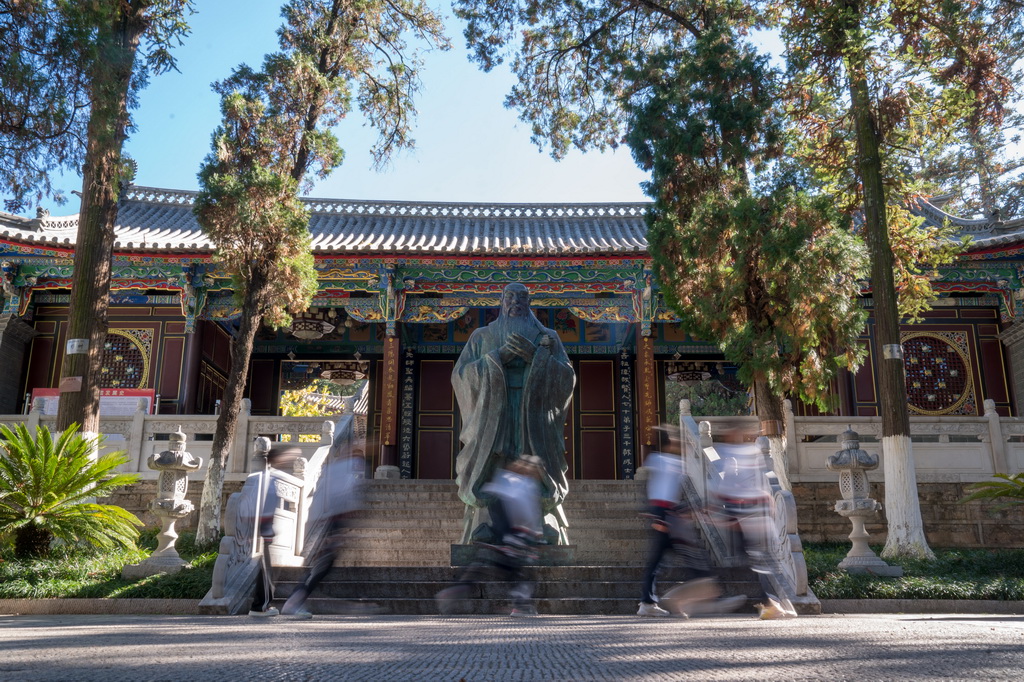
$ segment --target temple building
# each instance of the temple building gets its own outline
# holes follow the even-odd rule
[[[647,249],[644,204],[486,204],[308,199],[319,288],[310,308],[284,330],[262,329],[257,338],[247,388],[253,415],[279,415],[281,394],[322,378],[343,384],[368,378],[368,432],[375,443],[372,465],[396,467],[402,478],[452,479],[461,420],[450,383],[451,370],[471,331],[497,316],[500,292],[511,281],[527,285],[539,320],[558,332],[576,371],[577,383],[565,432],[571,479],[630,479],[653,443],[652,428],[673,411],[673,386],[711,380],[732,391],[742,390],[715,342],[687,336],[660,296]],[[221,269],[192,212],[193,192],[134,187],[124,192],[117,223],[112,288],[101,384],[112,397],[148,396],[154,413],[165,415],[214,414],[231,365],[230,344],[238,313],[228,275]],[[982,417],[986,400],[1000,416],[1017,416],[1024,389],[1024,285],[1024,221],[963,220],[943,213],[941,200],[920,201],[914,209],[929,221],[949,221],[973,240],[954,265],[940,270],[933,286],[940,296],[922,322],[902,327],[911,415]],[[78,216],[24,218],[0,212],[0,243],[4,305],[0,326],[0,415],[25,414],[34,401],[55,397],[67,339],[67,314]],[[841,416],[872,416],[880,413],[873,357],[864,367],[834,382]],[[871,311],[870,284],[865,283],[860,303]],[[869,320],[862,339],[869,348],[875,325]]]

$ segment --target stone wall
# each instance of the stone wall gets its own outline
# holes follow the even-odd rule
[[[993,511],[994,503],[985,502],[957,503],[966,493],[964,483],[920,483],[919,498],[928,541],[932,547],[1024,547],[1024,505],[1001,511]],[[806,482],[793,484],[797,504],[800,536],[804,542],[847,542],[851,527],[849,520],[836,513],[833,508],[840,495],[837,483]],[[121,506],[137,515],[148,528],[159,528],[159,521],[147,508],[156,493],[156,480],[147,480],[125,488],[101,501]],[[202,485],[202,481],[191,481],[187,497],[197,509],[176,524],[177,531],[194,530],[197,524]],[[883,509],[874,520],[866,524],[872,545],[884,543],[886,538],[886,522]],[[231,493],[239,491],[245,481],[224,481],[223,505]],[[871,489],[872,497],[884,503],[884,485],[874,483]]]
[[[919,497],[926,536],[932,548],[961,547],[1024,548],[1024,505],[1001,511],[993,511],[997,503],[985,502],[958,503],[967,493],[965,483],[919,483]],[[837,541],[849,543],[848,536],[852,528],[850,521],[834,511],[835,502],[842,497],[837,483],[804,482],[794,484],[794,494],[797,504],[800,537],[805,542]],[[866,530],[871,534],[870,545],[883,544],[886,539],[886,523],[884,507],[875,519],[866,524]],[[871,496],[884,504],[884,484],[871,484]]]
[[[157,480],[144,480],[120,489],[111,496],[100,500],[101,503],[118,505],[138,516],[147,528],[160,528],[160,520],[149,511],[149,504],[156,498]],[[186,498],[193,503],[194,511],[176,522],[175,528],[178,532],[195,530],[197,526],[201,494],[203,487],[202,481],[190,481]],[[245,481],[224,481],[221,510],[225,509],[228,497],[233,493],[241,490]]]

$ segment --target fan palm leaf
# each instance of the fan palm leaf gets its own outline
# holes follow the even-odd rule
[[[109,496],[115,489],[138,481],[138,475],[116,472],[117,467],[127,462],[127,455],[121,451],[104,454],[94,460],[92,454],[99,446],[98,439],[82,437],[74,424],[55,438],[45,427],[37,427],[34,437],[23,423],[13,428],[0,424],[0,536],[13,535],[15,539],[15,553],[19,556],[46,554],[51,539],[56,538],[70,543],[84,541],[98,547],[132,546],[138,534],[139,519],[119,506],[96,503],[94,499]]]

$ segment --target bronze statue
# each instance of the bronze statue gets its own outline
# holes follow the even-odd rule
[[[529,293],[523,284],[513,283],[505,287],[501,301],[501,313],[495,321],[474,331],[461,354],[452,375],[452,382],[462,415],[461,450],[456,461],[457,479],[460,497],[466,505],[463,544],[475,540],[492,541],[487,507],[491,500],[481,489],[492,477],[495,470],[527,453],[539,457],[545,468],[540,482],[545,536],[550,544],[567,544],[566,530],[567,524],[561,504],[567,492],[564,428],[567,408],[574,388],[575,373],[556,332],[543,326],[529,307]]]

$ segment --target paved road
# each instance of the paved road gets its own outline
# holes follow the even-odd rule
[[[759,621],[750,616],[660,620],[613,616],[543,616],[526,620],[505,617],[325,616],[309,621],[239,617],[144,616],[0,616],[0,680],[37,681],[72,680],[112,682],[154,680],[356,680],[477,681],[494,680],[1021,680],[1024,669],[1024,616],[900,615],[828,615],[781,621]]]

